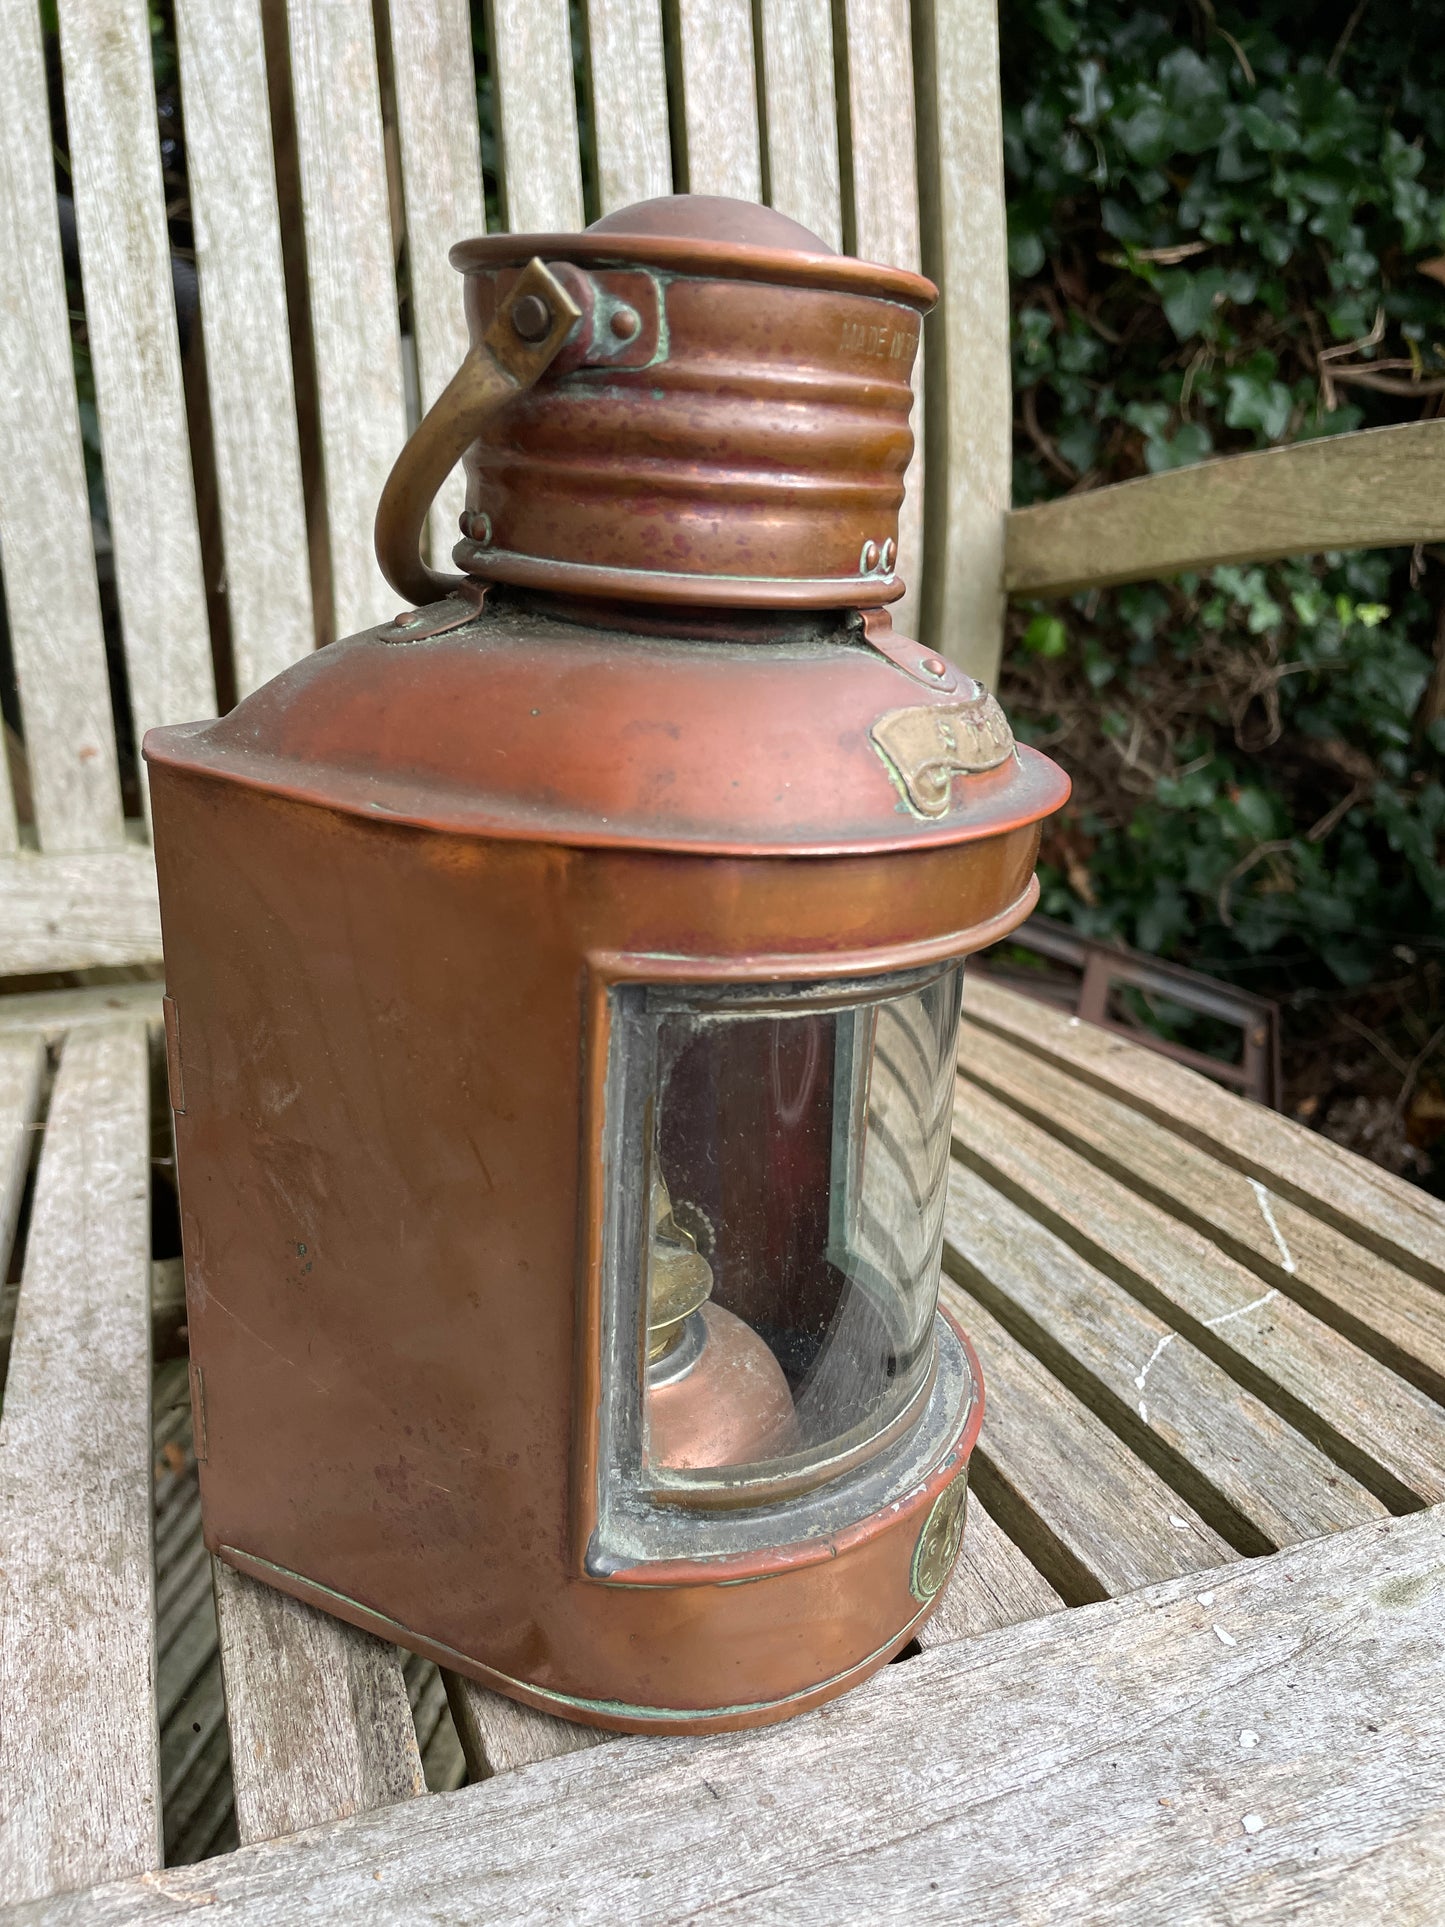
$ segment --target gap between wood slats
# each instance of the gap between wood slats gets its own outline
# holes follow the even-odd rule
[[[458,241],[485,233],[478,110],[471,44],[471,16],[466,0],[386,0],[384,12],[390,36],[390,73],[395,102],[400,178],[405,214],[406,260],[421,409],[429,409],[458,368],[469,347],[462,300],[463,280],[448,261],[449,248]],[[464,500],[464,479],[458,466],[439,492],[428,523],[432,566],[448,570]]]
[[[835,251],[842,248],[843,226],[831,0],[758,0],[755,12],[761,85],[758,91],[766,160],[767,197],[771,206],[809,229]]]
[[[130,698],[137,748],[149,728],[215,714],[215,686],[182,383],[157,135],[148,14],[143,0],[58,0],[59,34],[88,336],[93,367]]]
[[[586,9],[586,58],[589,81],[588,100],[595,147],[599,212],[604,215],[626,205],[671,193],[673,187],[665,57],[660,0],[589,0]]]
[[[1059,1067],[1077,1082],[1122,1102],[1286,1198],[1428,1283],[1445,1290],[1445,1203],[1295,1121],[1261,1105],[1244,1102],[1200,1074],[1113,1033],[1026,998],[974,973],[965,982],[965,1016],[972,1023]]]
[[[674,149],[680,163],[678,187],[692,194],[725,195],[756,202],[764,198],[751,0],[666,0],[671,48],[674,103]]]
[[[305,267],[320,423],[334,631],[342,637],[390,619],[398,601],[376,564],[372,539],[376,504],[407,431],[395,271],[371,0],[290,0],[286,8],[291,94],[304,216]]]
[[[924,270],[940,287],[941,303],[927,321],[925,543],[921,636],[990,687],[996,680],[1003,639],[1004,522],[1011,492],[1012,452],[1009,310],[996,0],[915,0],[912,12]]]
[[[954,1118],[954,1154],[1184,1336],[1396,1512],[1445,1497],[1445,1416],[1433,1401],[1288,1298],[1271,1289],[1188,1226],[1144,1200],[977,1086],[962,1084]]]
[[[843,247],[864,259],[916,271],[922,266],[918,183],[918,148],[909,0],[833,0],[833,24],[843,216]],[[911,420],[916,443],[908,471],[899,528],[898,571],[908,591],[891,609],[894,624],[903,634],[921,634],[924,535],[926,346],[921,346],[913,377],[914,402]]]
[[[1242,1554],[1255,1555],[1381,1516],[1383,1505],[1164,1322],[966,1167],[955,1165],[950,1174],[944,1261],[947,1272]]]
[[[504,222],[511,232],[573,232],[584,226],[584,215],[568,0],[491,0],[487,15],[496,104]]]
[[[9,287],[0,309],[0,540],[3,551],[5,608],[18,689],[37,832],[42,849],[56,852],[118,848],[124,836],[114,728],[91,535],[90,507],[79,425],[50,140],[50,120],[38,9],[24,3],[6,9],[6,49],[0,64],[0,249]],[[17,826],[5,756],[0,745],[0,853],[18,847]]]
[[[4,1391],[36,1176],[51,1085],[46,1047],[39,1035],[0,1037],[0,1412],[3,1408]]]
[[[982,1307],[945,1278],[942,1297],[959,1315],[979,1354],[986,1388],[986,1421],[974,1459],[975,1488],[1006,1533],[1069,1605],[1087,1603],[1235,1556],[1235,1550]]]
[[[263,29],[259,0],[175,0],[175,24],[183,97],[186,161],[206,349],[206,382],[225,559],[225,580],[236,694],[242,698],[314,646],[315,632]]]
[[[1445,1394],[1445,1295],[1402,1271],[1292,1202],[1280,1197],[1116,1099],[1081,1087],[1065,1073],[997,1036],[964,1025],[960,1050],[970,1078],[1140,1195],[1189,1224],[1259,1276],[1266,1285],[1294,1299],[1439,1401]]]

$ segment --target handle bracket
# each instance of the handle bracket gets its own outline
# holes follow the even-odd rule
[[[438,487],[495,412],[542,377],[582,318],[582,310],[557,275],[534,256],[503,298],[482,341],[474,346],[399,455],[382,492],[375,523],[375,547],[382,574],[398,593],[419,605],[441,600],[459,591],[472,578],[435,571],[420,558],[420,536]]]

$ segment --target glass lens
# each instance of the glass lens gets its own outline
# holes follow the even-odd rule
[[[647,1475],[656,1485],[686,1484],[727,1467],[733,1503],[740,1474],[815,1482],[867,1457],[909,1421],[930,1383],[962,967],[955,964],[890,995],[879,985],[850,993],[813,986],[717,999],[650,995],[651,1096],[637,1112],[645,1140],[646,1233],[642,1256],[645,1342],[643,1452]]]

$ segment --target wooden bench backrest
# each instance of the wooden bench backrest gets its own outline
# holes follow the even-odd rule
[[[159,154],[146,0],[58,0],[67,135],[132,741],[153,725],[215,713],[212,618],[230,634],[221,675],[242,696],[316,644],[387,618],[398,604],[374,565],[370,531],[379,489],[418,409],[434,399],[465,349],[459,289],[446,249],[486,225],[468,0],[388,0],[378,45],[371,0],[174,0],[206,379],[180,351]],[[1008,514],[1011,400],[995,0],[583,0],[581,62],[574,55],[567,0],[490,0],[492,100],[503,218],[510,229],[576,229],[592,214],[676,188],[765,199],[851,252],[932,273],[944,296],[929,328],[900,566],[919,588],[902,613],[932,645],[989,679],[999,660],[1004,589],[1035,595],[1284,553],[1445,537],[1444,421],[1217,461]],[[46,86],[35,0],[4,0],[6,57],[0,66],[0,559],[23,731],[23,811],[0,761],[0,978],[159,959],[154,870],[142,816],[126,818],[80,434],[53,170],[44,141]],[[449,551],[461,496],[454,480],[432,518],[433,553]],[[225,558],[208,607],[205,556]]]
[[[390,0],[379,45],[370,0],[176,0],[175,14],[206,370],[202,391],[178,345],[145,0],[59,0],[60,49],[75,212],[133,740],[153,725],[215,713],[217,702],[202,530],[218,518],[231,681],[242,696],[316,643],[385,620],[398,606],[371,554],[377,494],[416,412],[434,398],[465,351],[459,279],[446,260],[449,244],[486,226],[469,8],[465,0]],[[997,657],[1009,446],[1006,281],[993,0],[586,0],[580,118],[568,0],[493,0],[488,11],[503,222],[513,230],[567,230],[628,201],[684,188],[768,200],[842,248],[944,276],[950,301],[930,340],[930,490],[940,508],[926,540],[922,453],[911,472],[901,568],[930,595],[907,613],[985,667]],[[5,0],[7,56],[0,68],[0,244],[8,279],[0,310],[0,551],[23,734],[23,813],[0,764],[0,976],[155,960],[160,946],[145,822],[125,819],[79,426],[51,156],[41,41],[34,0]],[[449,552],[461,499],[455,477],[431,523],[433,553]],[[199,519],[192,456],[199,425],[210,453],[203,480]],[[968,410],[948,395],[949,368],[967,372]]]

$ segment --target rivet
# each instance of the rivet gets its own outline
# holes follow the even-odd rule
[[[491,544],[493,533],[490,516],[485,511],[475,510],[466,512],[461,519],[461,525],[464,535],[478,545],[485,546]]]
[[[418,625],[422,619],[420,613],[414,610],[403,610],[393,617],[391,626],[400,629],[409,629]]]
[[[612,334],[620,340],[631,340],[637,333],[641,324],[639,314],[629,306],[623,305],[616,308],[612,313],[609,324]]]
[[[923,659],[920,666],[928,674],[940,679],[946,676],[948,672],[948,665],[941,659],[935,656],[931,656]]]
[[[529,342],[541,341],[547,334],[552,324],[552,316],[550,308],[540,295],[526,293],[516,301],[511,312],[512,325],[519,338]]]
[[[861,556],[862,572],[866,574],[873,572],[879,564],[880,552],[878,544],[870,540],[864,543]]]
[[[896,545],[890,537],[884,541],[880,556],[880,567],[883,573],[891,573],[896,555]]]

